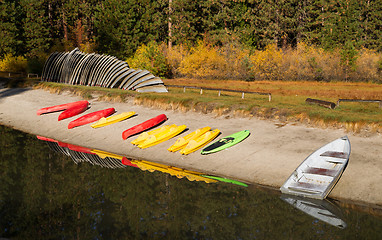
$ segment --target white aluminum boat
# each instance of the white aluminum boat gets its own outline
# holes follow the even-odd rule
[[[330,192],[334,187],[342,174],[347,165],[351,151],[350,142],[347,136],[344,136],[322,147],[313,153],[302,162],[285,182],[280,189],[282,193],[318,199],[325,199]]]

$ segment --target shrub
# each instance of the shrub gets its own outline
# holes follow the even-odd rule
[[[178,45],[172,46],[172,48],[171,49],[167,48],[165,50],[165,56],[166,58],[172,73],[174,77],[178,77],[182,76],[182,74],[179,70],[180,65],[184,58],[190,54],[189,52],[189,48],[181,44],[182,45]]]
[[[169,65],[165,57],[163,49],[163,44],[161,45],[153,41],[147,45],[143,45],[138,48],[133,58],[127,59],[128,64],[132,68],[139,68],[144,69],[150,71],[153,75],[161,77],[171,77],[171,70]]]
[[[28,59],[28,62],[27,67],[28,73],[32,73],[41,75],[44,65],[48,57],[49,56],[45,53],[41,53],[36,56],[36,57]]]
[[[0,62],[0,69],[1,71],[14,72],[27,72],[27,69],[28,63],[26,58],[21,56],[14,56],[10,54],[6,54],[4,58]]]
[[[356,60],[357,71],[354,74],[354,78],[358,79],[361,81],[373,81],[377,82],[380,78],[380,72],[382,65],[381,56],[382,55],[374,50],[363,49],[365,48],[359,50],[359,54],[357,59]]]
[[[95,52],[96,46],[95,42],[92,40],[91,40],[80,44],[80,48],[79,46],[80,51],[85,52],[83,53],[87,53],[89,54]]]
[[[250,71],[250,53],[249,49],[246,49],[241,45],[236,42],[230,42],[232,43],[227,43],[222,46],[220,50],[220,54],[224,57],[226,64],[225,68],[222,70],[226,78],[232,79],[249,80],[253,80],[252,75]]]
[[[282,74],[281,69],[283,57],[282,50],[278,49],[276,44],[271,44],[266,47],[264,51],[255,51],[250,57],[251,71],[256,79],[277,80],[281,79]]]
[[[191,48],[190,54],[183,59],[178,69],[180,73],[186,76],[192,77],[207,78],[211,77],[214,78],[225,78],[224,71],[221,70],[227,68],[227,63],[224,57],[219,53],[218,48],[209,45],[201,41],[199,41],[196,47]]]

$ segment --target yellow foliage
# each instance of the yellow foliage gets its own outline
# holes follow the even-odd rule
[[[175,45],[177,46],[172,46],[171,49],[167,48],[166,50],[165,48],[165,54],[167,61],[169,64],[174,74],[177,75],[180,73],[179,70],[180,65],[184,58],[190,54],[189,49],[183,45]]]
[[[231,79],[242,79],[246,80],[250,79],[249,67],[250,63],[250,51],[237,44],[233,43],[229,43],[224,45],[219,51],[224,58],[227,63],[224,69],[222,69],[225,76]]]
[[[337,49],[332,51],[327,51],[318,46],[310,45],[303,42],[298,43],[297,48],[281,49],[277,48],[276,44],[269,45],[263,50],[257,50],[252,53],[239,44],[234,42],[226,43],[220,47],[213,46],[201,41],[195,47],[190,49],[182,45],[177,45],[169,49],[164,50],[166,58],[174,74],[178,77],[181,75],[189,77],[202,78],[239,79],[248,80],[252,79],[261,80],[287,80],[292,81],[297,80],[312,81],[338,81],[345,80],[381,82],[382,54],[375,51],[364,49],[359,50],[357,56],[355,71],[347,71],[341,63],[341,49]]]
[[[136,51],[133,58],[126,59],[130,67],[135,68],[139,68],[144,69],[149,71],[156,76],[162,77],[166,77],[170,75],[170,67],[164,54],[164,45],[157,43],[153,41],[146,45],[142,44]]]
[[[357,71],[356,71],[358,80],[359,79],[370,80],[378,80],[379,76],[378,69],[378,62],[380,61],[382,54],[375,51],[376,50],[360,49],[358,57],[356,61]]]
[[[11,55],[12,54],[7,54],[0,62],[0,71],[13,72],[26,72],[28,63],[27,59],[21,56],[16,57]]]
[[[91,53],[95,52],[96,47],[96,43],[95,45],[94,41],[86,41],[85,43],[81,43],[79,48],[82,52],[87,53]]]
[[[271,44],[266,47],[264,51],[255,51],[255,53],[250,56],[251,68],[252,73],[254,74],[255,78],[270,80],[276,80],[280,79],[282,73],[281,69],[283,57],[282,50],[277,48],[276,44]]]
[[[191,49],[191,53],[182,60],[179,68],[179,72],[187,76],[192,76],[205,78],[206,77],[225,77],[221,70],[226,68],[227,64],[225,59],[218,51],[217,47],[212,47],[200,41],[197,46]]]

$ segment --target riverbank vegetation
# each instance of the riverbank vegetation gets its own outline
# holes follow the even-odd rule
[[[245,94],[243,99],[241,92],[228,92],[222,91],[219,95],[217,90],[203,90],[201,95],[200,89],[188,89],[169,87],[169,93],[140,93],[116,89],[108,89],[96,87],[76,86],[69,86],[64,84],[44,82],[34,86],[56,93],[68,91],[88,99],[96,98],[103,101],[114,101],[131,103],[168,110],[185,112],[190,111],[213,114],[226,117],[254,117],[279,121],[280,125],[299,122],[313,126],[326,128],[331,127],[345,129],[350,132],[365,134],[376,133],[382,133],[382,110],[377,103],[342,103],[334,109],[330,109],[305,103],[306,98],[315,98],[336,103],[339,98],[358,99],[382,99],[382,91],[379,84],[363,83],[345,83],[341,82],[321,83],[305,81],[300,83],[281,81],[259,81],[251,82],[232,80],[227,80],[222,83],[220,80],[205,80],[184,78],[186,79],[168,79],[164,81],[166,85],[196,86],[200,88],[214,88],[271,93],[271,102],[267,95]]]

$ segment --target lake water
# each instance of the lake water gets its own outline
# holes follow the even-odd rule
[[[189,181],[186,177],[180,178],[159,171],[160,166],[154,164],[157,170],[152,172],[121,164],[122,160],[115,158],[101,159],[98,155],[70,150],[68,145],[38,140],[35,136],[23,133],[0,125],[0,238],[17,239],[382,239],[382,210],[343,204],[339,202],[308,202],[303,199],[285,199],[279,191],[253,186],[245,187],[224,182],[208,183],[201,181]],[[317,215],[313,217],[297,208]]]

